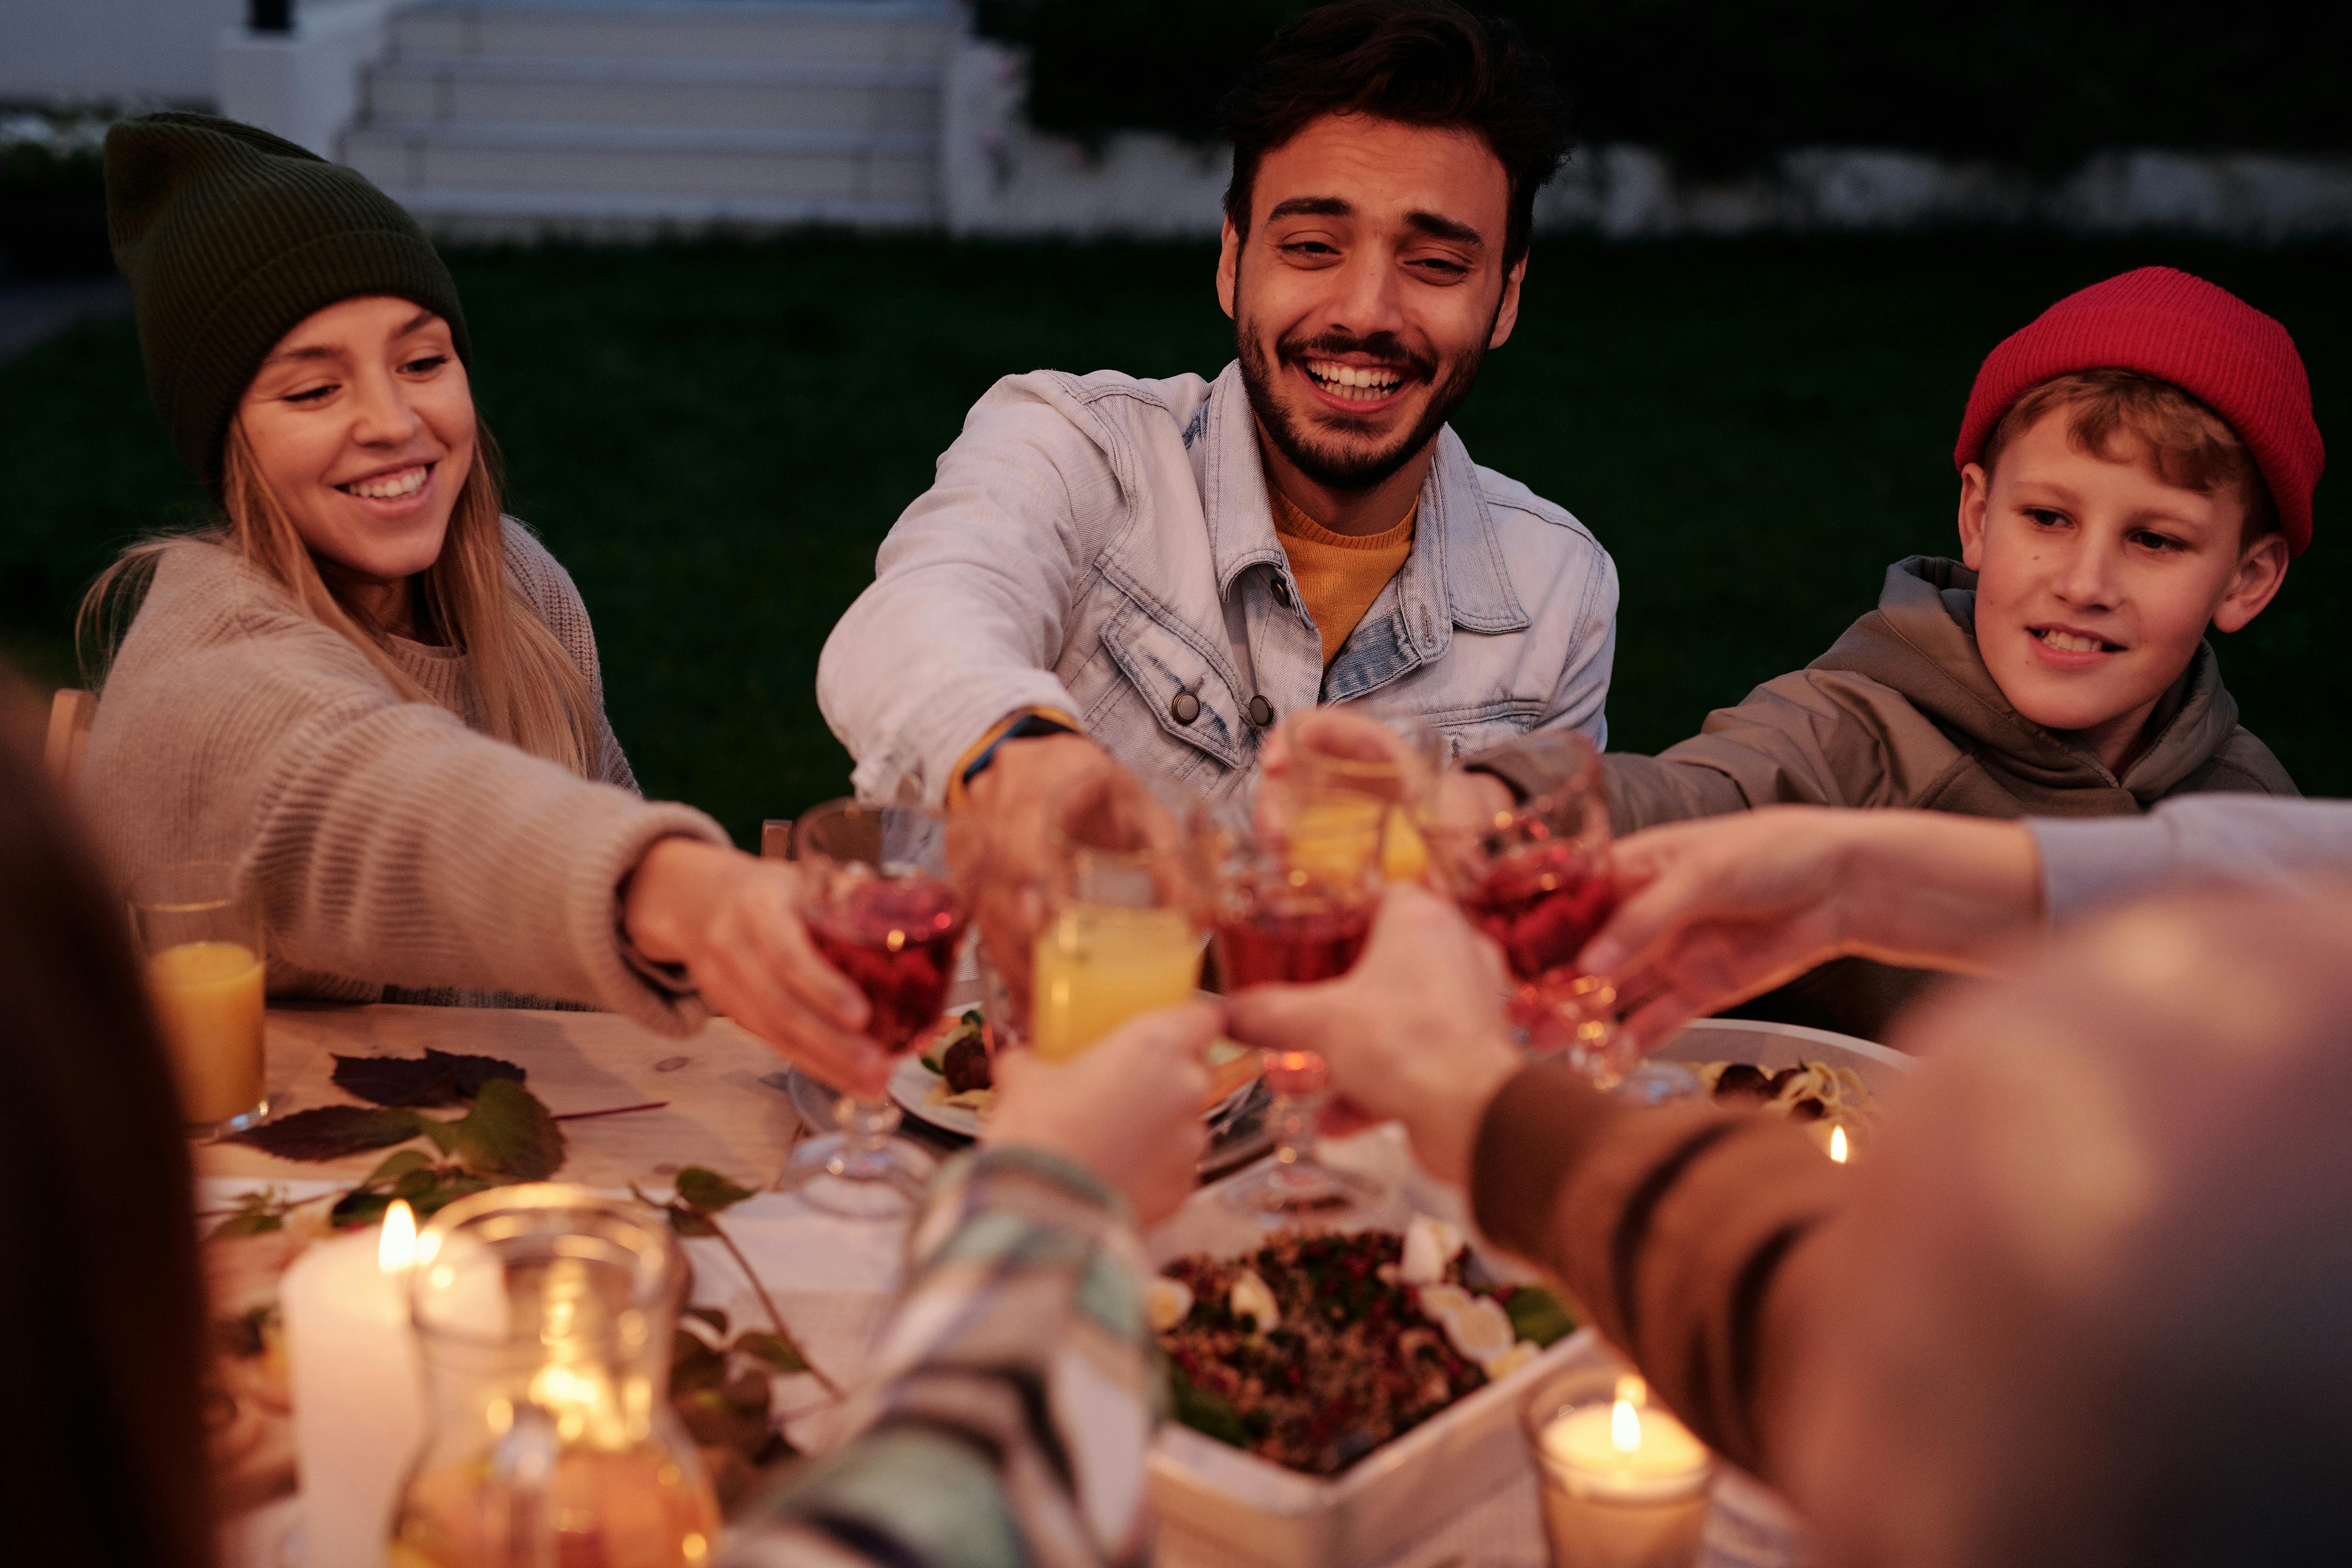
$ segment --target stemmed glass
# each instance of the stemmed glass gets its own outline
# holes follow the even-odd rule
[[[1192,842],[1219,969],[1228,992],[1265,983],[1308,984],[1336,978],[1351,969],[1366,942],[1379,897],[1383,812],[1363,810],[1364,797],[1288,787],[1244,818],[1234,813],[1196,815]],[[1268,1051],[1261,1056],[1265,1080],[1275,1100],[1269,1115],[1276,1139],[1275,1161],[1227,1188],[1227,1200],[1265,1225],[1295,1224],[1303,1217],[1329,1221],[1360,1215],[1384,1196],[1378,1182],[1323,1163],[1315,1153],[1318,1121],[1330,1097],[1328,1064],[1314,1051]]]
[[[1614,897],[1606,867],[1610,824],[1597,752],[1581,736],[1566,737],[1572,762],[1562,784],[1474,828],[1438,829],[1433,841],[1442,878],[1465,914],[1500,947],[1515,982],[1511,1012],[1537,1052],[1555,1053],[1605,1089],[1619,1082],[1633,1060],[1633,1043],[1614,1023],[1616,995],[1607,981],[1578,971],[1574,960],[1613,910]]]
[[[871,1011],[866,1032],[889,1053],[901,1056],[938,1024],[971,911],[948,873],[946,825],[931,811],[911,806],[873,806],[840,799],[814,808],[797,820],[793,838],[803,874],[802,912],[814,946],[866,996]],[[794,1150],[776,1189],[798,1192],[814,1206],[854,1216],[887,1218],[911,1212],[938,1167],[932,1156],[895,1134],[902,1115],[887,1096],[845,1093],[834,1104],[839,1131],[803,1141]]]

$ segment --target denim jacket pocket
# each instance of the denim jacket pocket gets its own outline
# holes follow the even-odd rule
[[[1133,696],[1167,737],[1234,769],[1248,766],[1250,743],[1244,737],[1244,701],[1193,629],[1170,624],[1130,597],[1102,625],[1101,644],[1131,689]]]
[[[1482,703],[1423,713],[1420,716],[1445,738],[1448,761],[1453,761],[1514,739],[1530,730],[1542,717],[1544,705],[1541,698],[1502,698]]]

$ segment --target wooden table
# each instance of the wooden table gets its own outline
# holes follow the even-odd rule
[[[688,1040],[667,1038],[614,1014],[382,1005],[352,1006],[273,1005],[267,1017],[268,1079],[276,1112],[362,1102],[331,1085],[332,1056],[419,1056],[425,1048],[499,1057],[525,1068],[528,1088],[557,1116],[666,1100],[664,1109],[563,1122],[568,1155],[557,1179],[608,1189],[665,1181],[685,1164],[702,1164],[755,1189],[773,1181],[803,1127],[784,1092],[761,1079],[781,1072],[784,1064],[772,1049],[728,1020],[714,1020]],[[225,1142],[197,1150],[199,1176],[250,1180],[358,1182],[385,1156],[382,1150],[321,1164],[280,1160],[244,1144]],[[454,1118],[455,1109],[429,1112]]]

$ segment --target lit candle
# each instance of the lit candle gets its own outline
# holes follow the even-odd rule
[[[1537,1390],[1528,1410],[1540,1468],[1546,1523],[1557,1568],[1685,1568],[1695,1560],[1706,1511],[1711,1460],[1707,1450],[1668,1411],[1646,1405],[1646,1387],[1637,1375],[1616,1378],[1612,1397],[1565,1404],[1559,1384]]]
[[[1846,1163],[1850,1156],[1847,1136],[1843,1126],[1835,1126],[1832,1129],[1827,1150],[1829,1158],[1834,1163]]]
[[[381,1568],[396,1494],[425,1435],[418,1353],[409,1319],[407,1275],[415,1253],[415,1221],[407,1203],[395,1201],[380,1230],[314,1245],[288,1272],[281,1285],[280,1302],[289,1339],[293,1410],[308,1568]]]

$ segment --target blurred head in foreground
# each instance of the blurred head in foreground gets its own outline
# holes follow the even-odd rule
[[[205,1317],[198,1281],[189,1164],[168,1071],[123,924],[63,807],[24,745],[23,690],[0,671],[0,1076],[7,1086],[10,1122],[0,1158],[0,1407],[20,1436],[0,1475],[0,1508],[14,1561],[198,1568],[214,1561],[205,1441],[198,1404]]]
[[[2344,1305],[2352,1278],[2352,898],[2267,900],[2215,896],[2144,904],[2071,937],[2019,982],[1969,994],[1923,1016],[1902,1044],[1936,1054],[1895,1137],[1881,1138],[1862,1205],[1844,1228],[1847,1341],[1808,1347],[1805,1427],[1790,1435],[1796,1485],[1838,1563],[2074,1568],[2318,1562],[2352,1531],[2344,1466],[2352,1447],[2352,1344]]]

